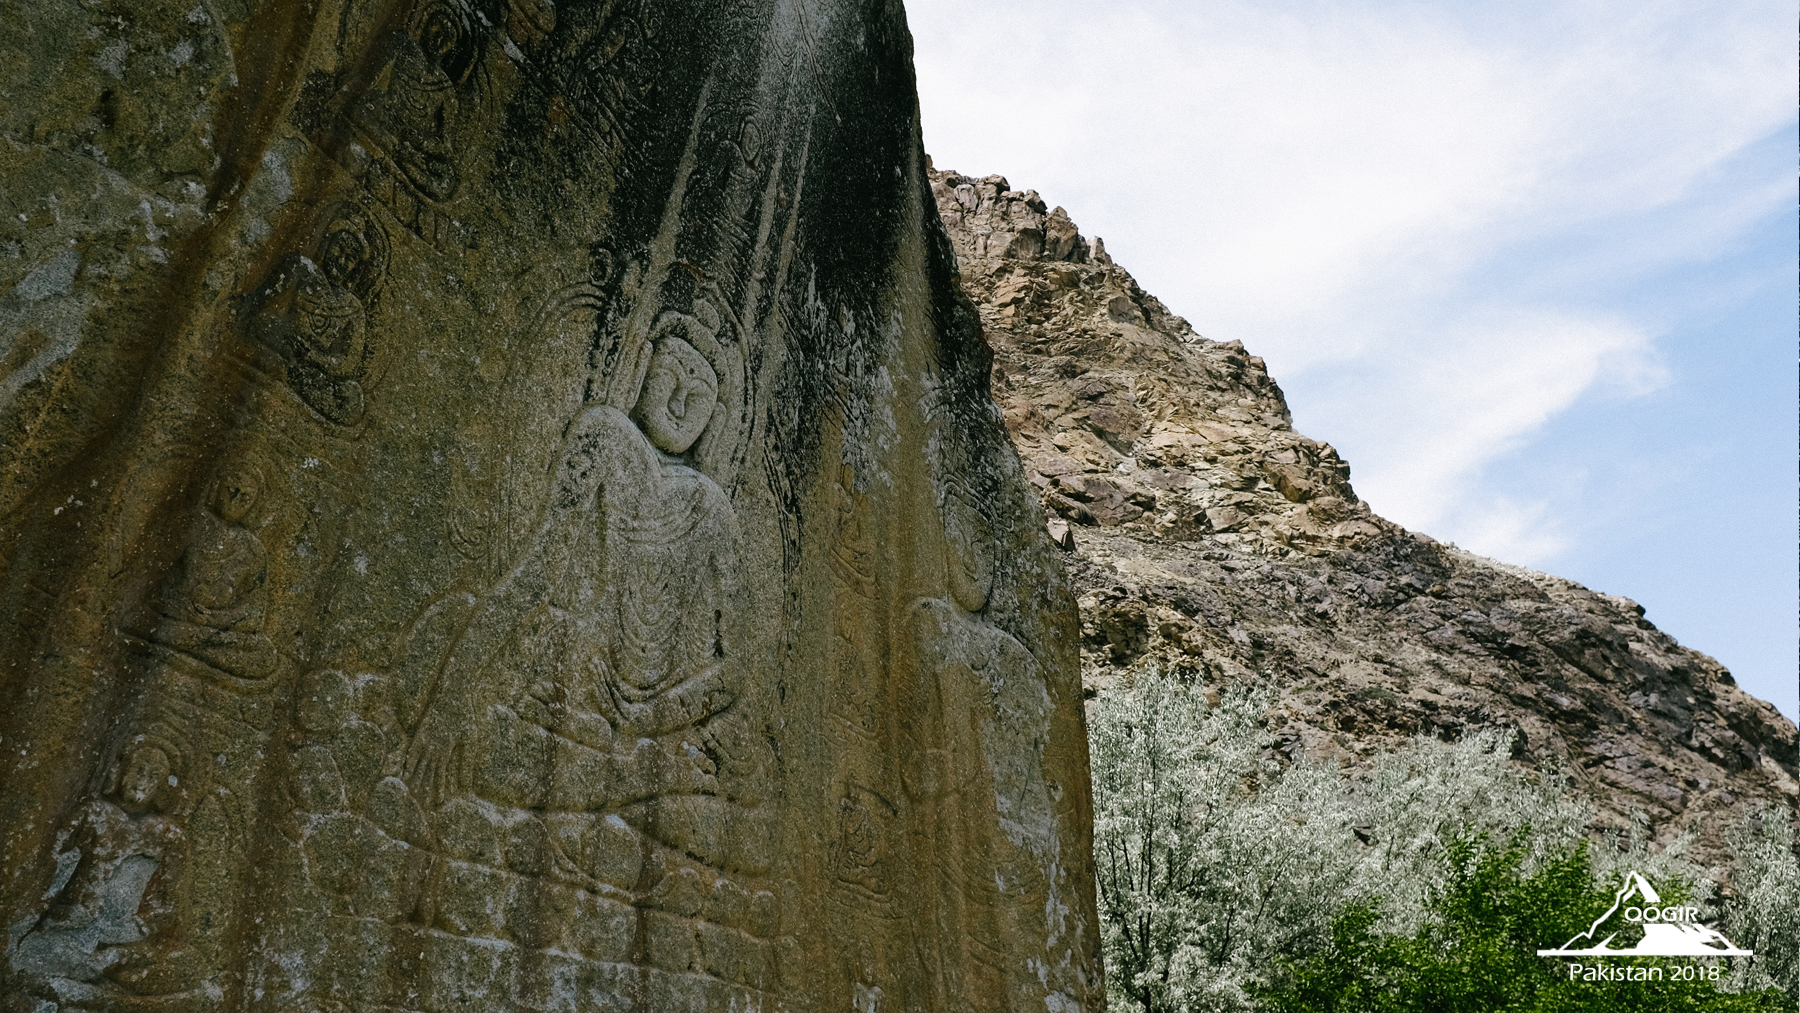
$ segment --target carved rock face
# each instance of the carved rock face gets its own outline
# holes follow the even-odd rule
[[[816,0],[725,5],[671,0],[205,5],[149,0],[124,18],[66,3],[21,7],[0,131],[0,866],[0,1009],[329,1011],[886,1009],[1079,1011],[1101,1002],[1074,606],[987,393],[989,359],[929,196],[899,7]]]

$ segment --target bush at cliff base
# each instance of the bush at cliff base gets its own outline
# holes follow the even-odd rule
[[[1250,1012],[1265,1010],[1718,1010],[1794,1008],[1800,891],[1790,814],[1780,809],[1761,813],[1733,835],[1732,897],[1717,902],[1712,877],[1685,859],[1685,838],[1651,853],[1646,826],[1590,841],[1591,807],[1571,800],[1556,772],[1529,774],[1510,763],[1512,732],[1485,729],[1448,744],[1422,736],[1405,749],[1374,757],[1365,773],[1352,778],[1307,762],[1280,764],[1264,719],[1267,691],[1229,688],[1221,697],[1149,668],[1136,672],[1129,687],[1101,695],[1090,716],[1097,864],[1110,1006],[1115,1010]],[[1758,956],[1733,959],[1715,983],[1655,990],[1655,983],[1566,982],[1566,962],[1536,957],[1536,949],[1558,945],[1603,909],[1626,870],[1637,870]]]
[[[1479,834],[1453,842],[1448,852],[1453,878],[1432,909],[1439,918],[1408,938],[1383,934],[1376,929],[1380,916],[1375,902],[1354,905],[1336,918],[1330,943],[1306,959],[1285,964],[1270,985],[1254,989],[1264,1006],[1287,1013],[1433,1013],[1603,1011],[1642,1013],[1748,1013],[1791,1009],[1791,999],[1774,988],[1754,993],[1723,993],[1712,980],[1670,980],[1675,965],[1695,962],[1607,958],[1605,964],[1617,969],[1662,966],[1663,980],[1570,980],[1565,963],[1535,956],[1539,939],[1567,939],[1586,928],[1613,903],[1612,892],[1595,887],[1588,845],[1584,842],[1524,874],[1526,828],[1504,847]],[[1664,897],[1680,903],[1680,893],[1670,890]]]

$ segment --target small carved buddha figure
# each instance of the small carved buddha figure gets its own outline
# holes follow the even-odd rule
[[[351,426],[362,416],[364,404],[362,385],[369,370],[371,351],[368,316],[370,301],[386,265],[385,238],[359,207],[349,204],[335,206],[322,220],[309,256],[298,252],[284,258],[247,302],[249,336],[280,357],[286,382],[307,405],[333,423]]]
[[[141,871],[147,864],[154,871],[147,875],[133,911],[137,933],[119,932],[112,941],[118,945],[104,972],[108,978],[147,993],[164,993],[188,986],[195,970],[181,949],[179,916],[187,906],[182,895],[188,887],[185,853],[186,836],[181,824],[174,771],[178,766],[161,746],[150,742],[136,742],[124,752],[116,796],[119,808],[132,820],[90,821],[107,829],[95,854],[109,853],[122,862],[120,872],[129,869],[134,858]],[[110,881],[98,885],[109,892],[118,888]]]
[[[290,380],[303,399],[333,422],[351,423],[361,414],[363,399],[360,382],[365,371],[367,356],[366,314],[364,305],[349,283],[368,254],[364,239],[351,229],[336,229],[325,237],[321,265],[301,257],[298,267],[299,278],[293,305]]]
[[[220,472],[207,508],[197,512],[187,549],[161,595],[162,616],[150,638],[161,646],[187,655],[230,675],[251,679],[265,678],[279,662],[274,648],[263,632],[267,594],[267,553],[257,536],[242,525],[261,496],[262,478],[255,466],[241,461]]]
[[[366,322],[363,304],[351,287],[351,279],[369,255],[366,240],[352,229],[334,229],[327,234],[317,270],[302,276],[295,307],[304,326],[295,334],[298,360],[334,380],[356,379],[363,370],[366,346]]]
[[[449,3],[429,3],[409,32],[395,32],[390,40],[390,61],[374,87],[357,104],[354,113],[357,122],[385,149],[411,184],[430,200],[446,200],[456,192],[459,176],[452,161],[445,125],[455,117],[456,104],[455,81],[446,68],[457,62],[467,44],[466,31],[457,12]]]
[[[87,982],[107,978],[137,995],[167,995],[188,986],[193,969],[182,958],[170,919],[185,879],[186,838],[178,822],[168,815],[177,803],[171,771],[175,766],[163,745],[139,737],[122,754],[108,798],[91,801],[79,815],[66,855],[77,859],[71,874],[59,882],[46,914],[19,940],[15,966],[23,962],[59,976]]]

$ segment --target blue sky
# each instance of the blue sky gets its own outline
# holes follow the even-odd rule
[[[1490,3],[1291,0],[910,1],[926,145],[940,167],[1002,175],[1062,206],[1145,285],[1210,338],[1241,341],[1267,360],[1305,434],[1335,444],[1352,464],[1356,490],[1389,519],[1492,557],[1544,569],[1641,602],[1658,626],[1724,662],[1744,686],[1795,717],[1799,559],[1796,549],[1796,68],[1792,5],[1784,0]]]

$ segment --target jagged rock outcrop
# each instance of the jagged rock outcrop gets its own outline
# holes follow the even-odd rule
[[[1474,725],[1516,726],[1518,761],[1566,763],[1574,784],[1618,824],[1642,810],[1663,837],[1691,828],[1701,859],[1720,858],[1724,831],[1754,807],[1797,803],[1796,728],[1769,704],[1745,694],[1721,665],[1658,631],[1634,602],[1462,551],[1375,517],[1351,490],[1349,467],[1330,446],[1295,433],[1279,388],[1242,344],[1208,341],[1146,293],[1059,209],[997,177],[932,172],[934,192],[995,354],[992,389],[1067,557],[1082,608],[1084,681],[1093,694],[1149,664],[1214,683],[1269,680],[1280,690],[1271,717],[1284,753],[1352,764],[1421,731],[1451,737]]]
[[[908,35],[898,3],[471,0],[308,2],[7,3],[0,94],[0,1011],[121,1011],[982,1010],[1097,1010],[1100,999],[1076,608],[985,386],[990,360],[932,203],[918,131]]]

